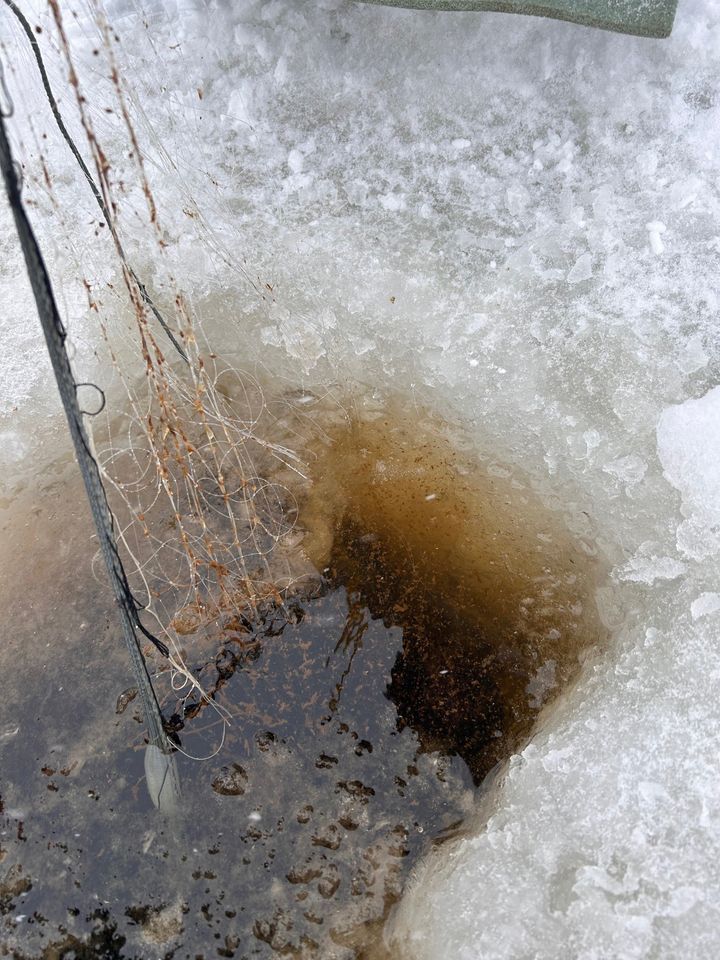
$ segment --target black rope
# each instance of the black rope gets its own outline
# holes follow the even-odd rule
[[[4,120],[0,115],[0,166],[10,206],[12,210],[39,316],[89,502],[101,550],[121,618],[124,638],[130,655],[144,709],[150,742],[167,754],[171,749],[164,731],[161,712],[140,647],[136,630],[151,640],[166,658],[169,652],[167,646],[151,634],[140,622],[139,606],[132,593],[116,543],[113,519],[97,463],[92,454],[77,398],[78,384],[74,378],[66,350],[66,331],[59,314],[47,269],[23,205],[10,146],[7,137]]]
[[[187,364],[189,360],[185,351],[169,327],[166,321],[154,303],[145,286],[128,262],[110,212],[97,185],[64,122],[51,87],[38,42],[28,21],[14,0],[5,0],[6,4],[18,20],[31,45],[40,74],[47,99],[59,130],[70,149],[84,176],[87,181],[115,242],[119,256],[137,288],[143,302],[151,311],[178,353]],[[0,73],[0,82],[11,105],[10,99]]]

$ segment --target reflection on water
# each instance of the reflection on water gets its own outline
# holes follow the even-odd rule
[[[155,811],[145,788],[142,723],[108,593],[90,577],[90,523],[73,474],[43,492],[21,495],[3,517],[2,600],[10,632],[0,660],[5,687],[0,708],[0,941],[12,957],[57,957],[382,957],[381,927],[415,860],[432,840],[451,835],[472,808],[475,789],[488,771],[529,735],[541,709],[577,674],[579,653],[602,637],[591,596],[598,575],[586,554],[511,472],[464,456],[445,426],[397,410],[323,424],[304,452],[314,464],[314,484],[295,483],[301,536],[294,541],[301,576],[282,606],[267,603],[252,622],[241,609],[199,629],[178,617],[178,634],[195,675],[233,717],[218,755],[202,763],[177,755],[182,783],[181,813],[168,821]],[[181,701],[165,688],[168,723],[184,750],[201,755],[219,745],[223,727],[217,714],[192,697]]]

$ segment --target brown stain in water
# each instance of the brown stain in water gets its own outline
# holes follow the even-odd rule
[[[584,651],[601,643],[605,634],[592,596],[602,572],[584,544],[570,535],[559,516],[546,508],[517,473],[475,461],[455,447],[447,426],[428,416],[412,418],[397,407],[378,416],[353,419],[330,434],[318,456],[312,486],[300,512],[300,524],[309,531],[303,547],[314,564],[386,625],[403,628],[403,643],[385,693],[396,704],[399,728],[412,727],[423,750],[457,754],[466,762],[476,783],[528,738],[541,710],[577,676]]]

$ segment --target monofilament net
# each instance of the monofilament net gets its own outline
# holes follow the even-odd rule
[[[71,339],[78,328],[86,339],[80,364],[78,396],[111,509],[128,579],[139,610],[140,628],[169,648],[168,663],[156,665],[156,680],[162,675],[174,700],[168,712],[184,720],[209,704],[222,711],[186,665],[187,644],[220,629],[241,636],[270,611],[282,616],[287,596],[302,575],[282,545],[291,541],[297,513],[293,485],[306,479],[305,464],[292,448],[294,426],[268,404],[261,376],[238,368],[214,352],[207,326],[175,276],[162,211],[153,194],[144,141],[153,143],[153,164],[176,165],[164,151],[129,82],[129,63],[101,2],[92,0],[80,15],[52,0],[34,30],[13,0],[5,0],[15,17],[26,55],[37,62],[37,89],[23,91],[16,105],[18,152],[23,159],[25,204],[39,217],[39,231],[55,250],[55,263],[73,263],[85,297],[84,310],[76,300],[68,310]],[[271,286],[253,275],[209,226],[185,186],[181,202],[189,224],[202,241],[202,256],[222,264],[262,307],[276,303]],[[79,62],[72,37],[93,35],[92,63]],[[17,62],[4,45],[2,54],[11,79]]]

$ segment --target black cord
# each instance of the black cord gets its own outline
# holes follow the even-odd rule
[[[66,332],[59,313],[48,272],[31,225],[24,210],[10,146],[7,138],[4,119],[0,115],[0,168],[24,257],[39,316],[93,518],[100,546],[119,612],[125,641],[128,648],[144,708],[150,742],[166,754],[171,750],[163,726],[162,716],[137,636],[136,629],[151,640],[164,656],[168,656],[168,648],[140,623],[138,604],[133,596],[115,539],[113,517],[109,506],[97,463],[92,455],[77,398],[77,386],[66,351]]]

